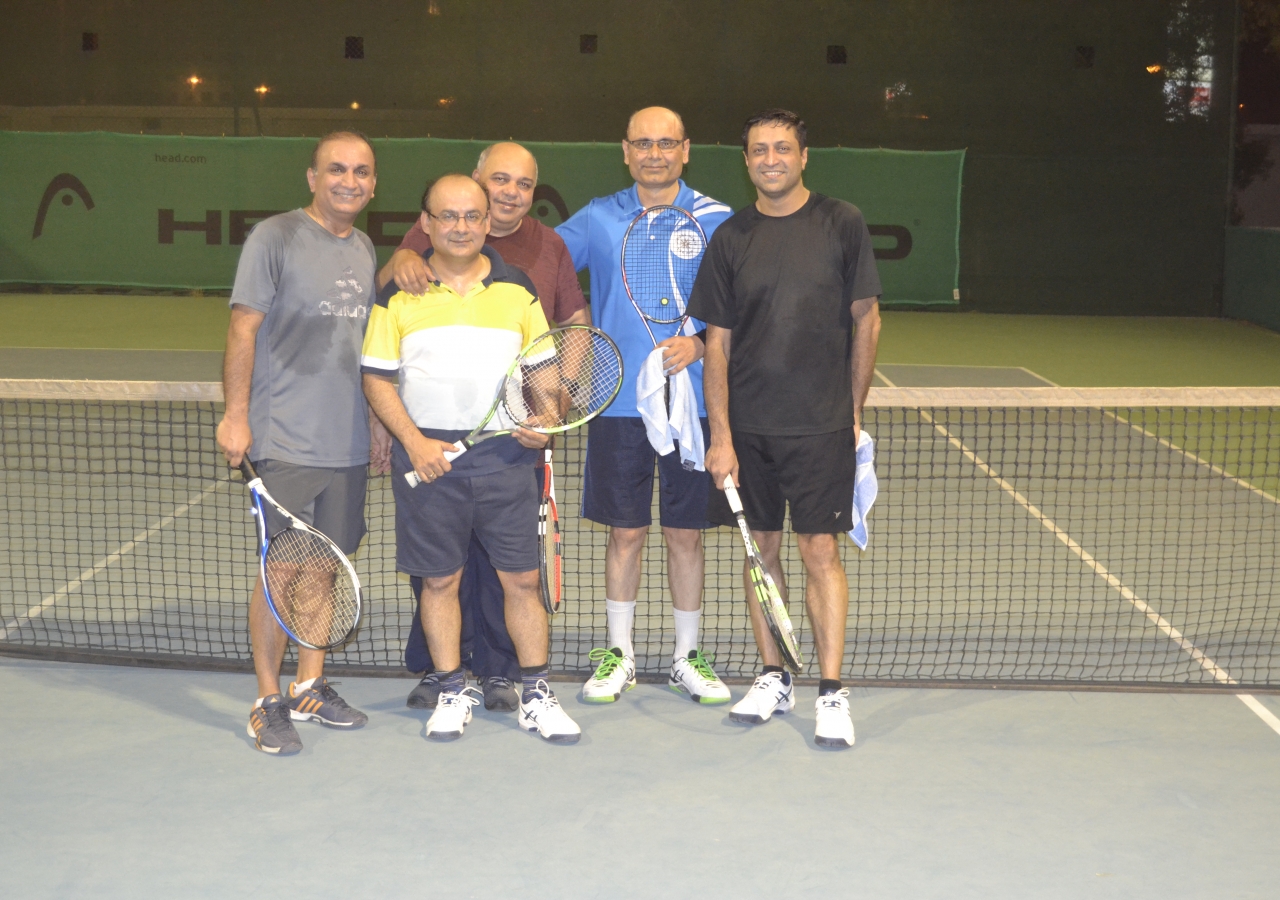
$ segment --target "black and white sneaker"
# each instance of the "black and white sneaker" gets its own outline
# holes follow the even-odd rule
[[[765,723],[775,714],[783,714],[794,709],[794,682],[788,678],[784,684],[784,673],[771,671],[758,676],[745,697],[731,708],[729,715],[732,720],[740,723],[756,725]]]
[[[855,741],[854,730],[848,703],[849,690],[844,688],[836,692],[818,696],[816,703],[815,743],[819,746],[839,748],[851,747]]]
[[[581,729],[563,709],[546,681],[539,680],[536,688],[527,699],[522,699],[519,708],[519,724],[524,730],[537,733],[545,740],[557,743],[577,743],[581,736]]]
[[[481,702],[481,694],[473,687],[467,686],[460,693],[444,692],[439,694],[436,708],[426,724],[426,738],[435,741],[451,741],[460,738],[463,734],[465,727],[472,720],[472,707]]]

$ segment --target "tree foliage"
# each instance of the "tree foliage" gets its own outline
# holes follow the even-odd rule
[[[1269,52],[1280,56],[1280,0],[1241,0],[1241,37],[1243,41],[1264,43]]]

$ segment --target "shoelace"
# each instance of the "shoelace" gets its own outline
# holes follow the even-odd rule
[[[338,682],[332,682],[321,676],[312,686],[302,693],[310,691],[319,695],[323,701],[341,709],[351,709],[345,700],[339,696],[334,687]]]
[[[589,660],[599,664],[593,677],[594,680],[601,680],[610,676],[624,662],[624,658],[614,653],[611,649],[597,648],[589,652]]]
[[[752,686],[752,690],[760,690],[769,691],[774,689],[775,685],[782,687],[782,673],[776,672],[769,672],[761,675],[757,676]]]
[[[700,650],[697,650],[694,658],[687,659],[691,666],[699,676],[708,681],[714,681],[718,680],[711,666],[714,657],[708,658],[704,656]]]
[[[264,716],[264,730],[271,727],[274,724],[291,723],[291,719],[288,707],[284,702],[272,707],[261,706]]]
[[[823,695],[818,698],[819,704],[823,707],[831,709],[839,709],[843,707],[850,692],[848,688],[843,688],[838,691],[831,694]]]
[[[481,702],[481,697],[473,686],[468,686],[458,693],[442,693],[439,698],[438,705],[442,707],[450,707],[463,705],[474,706]]]
[[[558,707],[559,703],[558,699],[552,692],[547,681],[540,679],[535,683],[534,690],[542,695],[534,699],[541,699],[547,707]]]

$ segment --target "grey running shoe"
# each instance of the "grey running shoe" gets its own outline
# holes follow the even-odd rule
[[[408,696],[406,703],[407,707],[415,709],[432,709],[436,708],[442,688],[439,673],[433,671],[426,674]]]
[[[499,676],[487,676],[480,679],[483,692],[485,709],[491,711],[514,712],[519,708],[520,697],[512,680]]]
[[[321,677],[316,679],[310,688],[298,692],[296,683],[290,685],[288,704],[292,719],[299,721],[314,720],[330,727],[355,729],[367,724],[368,716],[359,710],[351,707],[339,696],[327,678]]]
[[[289,707],[281,694],[275,694],[263,699],[262,705],[254,708],[251,712],[247,729],[247,735],[254,739],[256,748],[272,755],[294,755],[302,749],[302,744],[291,720]]]

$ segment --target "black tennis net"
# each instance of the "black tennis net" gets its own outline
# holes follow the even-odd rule
[[[1278,389],[874,389],[864,425],[875,439],[880,496],[870,516],[870,545],[864,553],[840,538],[849,579],[850,605],[844,673],[848,682],[1251,689],[1280,688],[1280,413]],[[74,659],[244,669],[252,665],[245,610],[258,563],[246,491],[215,450],[214,431],[221,411],[219,386],[213,384],[0,381],[4,479],[0,483],[0,652]],[[552,623],[552,669],[562,674],[589,672],[588,651],[605,644],[604,567],[607,531],[579,517],[585,433],[561,438],[555,457],[565,550],[565,601]],[[406,578],[394,570],[394,506],[387,477],[371,479],[367,508],[369,534],[354,560],[365,590],[365,616],[353,640],[330,657],[334,672],[404,673],[403,650],[416,605]],[[726,678],[750,677],[758,667],[741,579],[742,551],[736,530],[708,530],[702,647]],[[646,545],[636,623],[637,662],[642,675],[666,673],[674,640],[661,535],[655,526]],[[783,560],[805,657],[813,660],[812,636],[803,609],[804,572],[792,537],[785,536]]]

